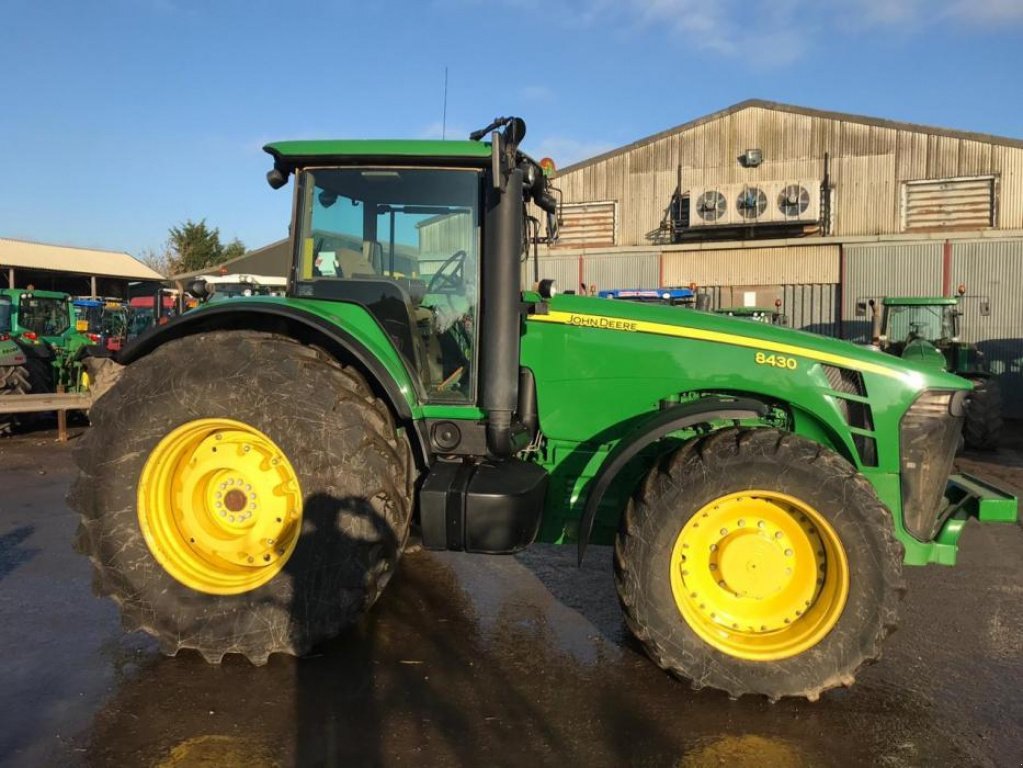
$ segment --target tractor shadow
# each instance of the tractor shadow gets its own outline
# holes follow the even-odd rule
[[[24,542],[35,532],[35,525],[24,525],[0,536],[0,581],[21,566],[30,561],[39,553],[41,549],[23,546]]]

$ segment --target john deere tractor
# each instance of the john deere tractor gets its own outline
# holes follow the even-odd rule
[[[291,141],[269,144],[274,189],[294,180],[293,264],[286,294],[203,305],[142,337],[100,369],[91,428],[76,455],[80,472],[70,500],[82,516],[77,545],[93,561],[98,589],[119,604],[126,626],[152,633],[169,655],[190,647],[214,663],[233,653],[262,665],[271,653],[301,654],[350,625],[380,597],[412,535],[425,547],[495,555],[516,552],[536,540],[576,544],[580,557],[591,540],[614,544],[614,577],[627,624],[658,665],[693,683],[742,694],[816,697],[827,688],[851,685],[860,666],[876,658],[896,622],[904,564],[953,563],[966,519],[1014,521],[1017,500],[976,480],[950,474],[971,384],[953,375],[840,341],[713,314],[591,297],[520,292],[520,262],[528,251],[533,210],[546,212],[548,240],[556,235],[556,199],[537,163],[518,149],[526,124],[504,117],[464,141]]]
[[[71,297],[64,293],[31,289],[0,289],[0,334],[17,347],[20,354],[17,358],[0,355],[0,390],[6,394],[52,393],[62,386],[66,392],[82,391],[89,386],[81,361],[83,350],[95,344],[86,334],[76,331],[76,317]],[[14,417],[0,414],[0,433],[9,432],[15,421]],[[22,422],[31,418],[23,415],[17,418]]]
[[[974,344],[961,341],[959,337],[962,313],[959,307],[960,297],[885,297],[880,307],[871,301],[873,309],[874,341],[882,350],[924,366],[952,372],[971,381],[974,388],[968,400],[963,435],[966,446],[979,450],[995,450],[999,446],[1003,422],[1000,390],[981,351]]]

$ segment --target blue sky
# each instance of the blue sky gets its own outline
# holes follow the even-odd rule
[[[268,0],[0,0],[6,35],[0,51],[0,131],[5,183],[0,186],[0,236],[128,251],[161,248],[169,228],[192,217],[256,248],[286,235],[291,195],[269,189],[263,177],[270,164],[261,144],[276,139],[328,137],[440,137],[444,68],[449,67],[447,137],[461,137],[500,114],[522,114],[530,126],[525,148],[535,156],[552,155],[560,167],[751,97],[815,107],[1017,137],[1023,137],[1023,0],[442,0],[285,3]]]

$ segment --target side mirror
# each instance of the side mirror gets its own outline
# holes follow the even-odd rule
[[[979,308],[979,315],[986,317],[991,315],[990,300],[985,299],[981,301]]]
[[[863,301],[857,301],[855,309],[855,315],[859,317],[865,317],[867,313],[867,303]]]

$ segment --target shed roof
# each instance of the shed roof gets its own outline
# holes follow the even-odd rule
[[[855,123],[903,131],[955,138],[1023,149],[1023,139],[937,127],[846,113],[823,110],[758,99],[750,99],[646,137],[624,146],[557,170],[557,176],[618,156],[667,137],[747,109],[756,108]]]
[[[42,243],[0,237],[0,268],[18,268],[62,272],[137,280],[163,280],[163,276],[125,252],[108,251]]]

